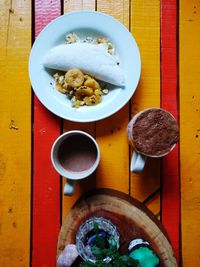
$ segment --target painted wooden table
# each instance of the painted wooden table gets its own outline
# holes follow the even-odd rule
[[[55,267],[56,244],[60,225],[74,203],[83,193],[96,187],[113,188],[133,196],[142,202],[161,220],[169,235],[180,267],[200,267],[200,233],[199,229],[200,213],[200,184],[199,180],[200,146],[200,95],[198,91],[200,79],[200,2],[196,0],[100,0],[67,0],[63,1],[53,0],[1,0],[0,5],[0,66],[1,74],[0,135],[1,139],[0,146],[0,266],[21,267]],[[96,123],[81,124],[63,121],[46,110],[32,93],[29,81],[27,64],[32,42],[47,23],[63,13],[81,9],[96,10],[110,14],[121,21],[133,34],[140,48],[142,61],[142,76],[136,92],[130,102],[114,116]],[[180,143],[164,160],[149,160],[142,174],[138,175],[129,173],[129,148],[126,138],[126,126],[132,115],[145,108],[159,106],[171,111],[180,123]],[[101,150],[101,163],[95,175],[83,182],[78,183],[74,197],[63,197],[62,192],[62,182],[50,163],[50,150],[53,142],[64,130],[81,129],[95,136]]]

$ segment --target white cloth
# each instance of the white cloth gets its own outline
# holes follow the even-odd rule
[[[85,73],[89,74],[97,79],[119,86],[123,86],[125,82],[124,74],[120,66],[117,65],[117,61],[116,57],[108,53],[104,45],[100,45],[85,43],[75,43],[71,44],[64,44],[57,46],[53,48],[49,51],[47,53],[44,57],[42,63],[45,67],[50,68],[57,70],[66,71],[70,69],[75,68],[82,70]]]

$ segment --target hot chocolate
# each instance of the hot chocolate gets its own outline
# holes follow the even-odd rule
[[[91,139],[84,135],[72,135],[74,136],[70,136],[70,138],[66,138],[63,142],[58,151],[58,158],[63,168],[71,172],[81,172],[90,169],[94,164],[97,158],[97,150],[95,145]]]
[[[63,177],[67,178],[67,182],[64,186],[64,195],[72,195],[74,191],[75,187],[76,181],[84,179],[91,175],[95,171],[99,164],[100,160],[100,152],[99,147],[95,139],[89,134],[83,131],[78,130],[69,131],[64,133],[57,138],[52,146],[51,153],[51,160],[54,167],[57,172]]]
[[[156,157],[163,156],[170,152],[174,146],[177,142],[179,137],[179,129],[176,121],[174,117],[168,112],[162,109],[156,108],[150,108],[152,109],[147,109],[137,115],[134,122],[131,127],[132,137],[133,142],[136,150],[141,153],[145,155]]]

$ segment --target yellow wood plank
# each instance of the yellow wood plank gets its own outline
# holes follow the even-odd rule
[[[97,12],[98,11],[109,14],[117,19],[122,23],[129,29],[129,0],[115,0],[117,1],[111,0],[97,0],[97,5],[96,3],[97,8]]]
[[[139,111],[145,108],[152,107],[160,107],[160,0],[154,0],[150,1],[146,0],[140,1],[132,1],[131,12],[131,30],[139,46],[141,55],[142,65],[142,73],[140,82],[132,101],[132,116]],[[142,201],[150,194],[158,189],[160,185],[160,160],[154,159],[148,159],[144,170],[140,175],[132,174],[131,177],[131,195]],[[155,210],[152,203],[151,210]]]
[[[78,182],[76,186],[75,192],[73,196],[69,197],[63,195],[62,200],[62,222],[69,211],[77,199],[85,192],[95,187],[95,179],[93,174],[92,176],[83,181]],[[75,0],[71,0],[69,1],[64,1],[64,12],[66,13],[71,11],[82,10],[95,10],[95,0],[86,0],[80,1]],[[95,123],[77,123],[66,121],[64,121],[64,125],[63,130],[64,132],[72,130],[81,130],[86,132],[92,135],[93,136],[95,136]],[[63,178],[63,187],[67,179]]]
[[[96,123],[96,134],[97,140],[100,146],[101,152],[101,162],[100,166],[97,171],[96,178],[96,185],[99,187],[104,187],[111,188],[122,191],[128,194],[129,190],[129,150],[126,135],[126,128],[128,123],[129,117],[129,107],[127,104],[123,109],[111,117]],[[97,10],[111,15],[116,18],[120,21],[129,29],[129,0],[112,0],[114,1],[98,0],[97,3]]]
[[[64,0],[64,13],[73,11],[82,10],[95,10],[95,0]]]
[[[0,118],[0,131],[1,135],[0,150],[0,251],[0,266],[21,267],[25,267],[29,266],[30,256],[30,209],[31,193],[30,189],[31,183],[31,89],[29,84],[28,71],[28,58],[31,45],[31,2],[28,0],[9,1],[5,0],[0,2],[0,67],[1,77],[0,81],[1,93]]]
[[[183,266],[185,267],[189,266],[198,267],[200,260],[199,246],[200,234],[199,228],[200,214],[200,184],[199,177],[200,155],[200,96],[199,92],[200,74],[200,66],[199,62],[200,54],[200,3],[196,0],[186,1],[188,0],[181,0],[180,3],[180,143],[181,189],[181,209],[182,241],[182,248]]]

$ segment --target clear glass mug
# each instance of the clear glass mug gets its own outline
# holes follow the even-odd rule
[[[159,155],[147,154],[138,150],[135,145],[134,138],[133,139],[134,126],[136,122],[136,121],[141,114],[143,114],[148,111],[155,110],[160,111],[166,113],[174,124],[178,125],[175,118],[174,117],[171,113],[163,109],[159,108],[147,108],[149,109],[145,109],[139,112],[132,118],[127,127],[127,136],[129,143],[134,149],[131,159],[130,168],[131,172],[138,173],[140,173],[144,168],[146,161],[148,157],[157,158],[163,157],[170,153],[174,148],[175,147],[177,142],[176,142],[170,146],[168,150],[163,153]]]

